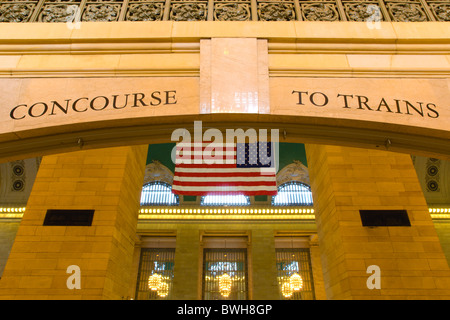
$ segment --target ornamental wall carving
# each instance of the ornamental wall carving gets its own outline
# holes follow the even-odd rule
[[[97,21],[109,22],[120,21],[159,21],[163,20],[182,21],[276,21],[380,21],[413,22],[438,21],[446,22],[450,21],[450,4],[448,0],[385,0],[381,1],[369,0],[354,1],[350,0],[267,0],[263,1],[237,0],[199,0],[195,1],[181,0],[162,1],[134,0],[127,1],[119,0],[90,0],[86,1],[74,0],[0,0],[0,22],[8,22],[21,23],[27,22],[62,23],[75,20],[96,22]]]
[[[165,166],[159,161],[158,160],[154,160],[149,164],[147,165],[145,169],[144,180],[143,184],[145,185],[146,184],[153,181],[159,181],[167,183],[171,185],[172,185],[173,181],[173,175],[172,171]]]
[[[295,181],[303,183],[309,186],[310,184],[308,169],[300,160],[295,160],[290,164],[281,169],[277,174],[277,185],[279,186],[283,184],[291,181]]]

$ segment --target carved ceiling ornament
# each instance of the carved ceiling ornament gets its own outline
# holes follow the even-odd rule
[[[309,4],[302,4],[302,13],[305,20],[310,21],[335,21],[339,20],[339,15],[334,4],[326,3],[313,3]]]
[[[11,191],[20,191],[20,192],[24,190],[26,177],[25,172],[25,164],[24,160],[17,160],[19,161],[10,162],[11,174],[10,178],[11,180]]]
[[[292,181],[296,181],[301,182],[309,186],[310,185],[309,174],[308,170],[306,166],[302,164],[302,162],[298,160],[294,160],[293,163],[286,166],[277,173],[277,187],[285,183]]]
[[[34,4],[4,4],[0,6],[0,22],[27,22],[28,18],[30,17],[32,13],[34,8]]]
[[[214,14],[215,20],[222,21],[246,21],[250,20],[250,9],[248,4],[236,3],[226,3],[224,4],[216,4],[215,7]]]
[[[78,5],[58,4],[52,4],[47,6],[46,4],[39,17],[39,22],[64,22],[73,21],[74,16],[78,8]]]
[[[389,3],[388,8],[394,20],[400,22],[417,22],[428,21],[425,13],[420,6],[420,5],[412,3]]]
[[[349,21],[353,21],[364,22],[371,18],[376,18],[372,21],[382,21],[380,10],[376,11],[373,7],[375,6],[371,3],[352,3],[350,4],[345,4],[346,13]]]
[[[153,160],[150,164],[147,165],[145,169],[144,180],[144,185],[150,182],[155,181],[161,181],[169,184],[172,185],[173,181],[173,177],[174,175],[172,171],[162,164],[161,163],[161,162],[157,160]]]
[[[115,21],[118,19],[121,6],[120,4],[107,4],[101,3],[103,4],[89,4],[83,14],[83,21],[104,21],[106,22],[111,21]]]
[[[174,21],[205,21],[207,17],[207,5],[204,3],[178,3],[172,5],[172,9],[170,13],[170,19]]]
[[[325,0],[303,0],[296,2],[301,5],[300,12],[296,12],[293,0],[214,0],[210,2],[205,0],[132,0],[123,2],[118,0],[88,0],[87,2],[79,0],[0,0],[0,22],[65,22],[72,21],[74,16],[70,6],[83,10],[82,21],[105,21],[109,22],[121,20],[132,21],[160,21],[168,18],[164,17],[164,10],[171,10],[168,19],[174,21],[205,21],[210,18],[217,21],[249,21],[255,18],[260,21],[293,21],[297,20],[314,21],[341,21],[345,19],[341,14],[346,16],[348,21],[381,21],[389,18],[382,14],[380,6],[386,8],[392,21],[401,22],[417,22],[428,21],[434,16],[437,21],[450,22],[450,0],[384,0],[382,4],[376,0],[341,0],[337,1]],[[208,3],[212,4],[214,12],[208,17]],[[120,18],[121,9],[127,13]],[[38,6],[39,14],[33,14]],[[380,8],[374,11],[371,7]],[[253,12],[258,16],[253,18]],[[343,8],[342,12],[337,8]]]
[[[440,172],[441,160],[434,158],[428,158],[426,165],[426,176],[425,176],[427,191],[430,192],[437,192],[441,191],[440,188]]]
[[[258,14],[261,21],[290,21],[295,20],[295,12],[292,4],[280,3],[259,3],[258,6]]]
[[[128,11],[126,16],[126,20],[131,21],[158,21],[162,19],[163,3],[147,3],[145,4],[131,4]]]
[[[438,4],[430,4],[431,7],[435,14],[436,18],[440,21],[444,21],[449,22],[450,20],[450,4],[446,4],[440,3]]]

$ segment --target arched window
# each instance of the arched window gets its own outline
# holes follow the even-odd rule
[[[203,196],[202,195],[200,204],[203,206],[249,206],[250,204],[250,200],[249,196],[241,195],[219,195],[211,194],[209,195]]]
[[[179,199],[178,195],[173,194],[171,185],[167,183],[160,181],[153,181],[146,184],[143,187],[141,195],[141,200],[140,202],[141,206],[161,205],[165,205],[170,206],[179,205]]]
[[[276,196],[272,197],[272,205],[277,206],[313,206],[313,201],[312,194],[309,186],[300,182],[296,181],[292,181],[285,183],[278,187],[278,192]]]

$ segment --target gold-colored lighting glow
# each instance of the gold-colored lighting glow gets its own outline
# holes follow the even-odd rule
[[[293,294],[292,286],[291,286],[290,282],[284,282],[281,288],[282,295],[286,298],[288,298],[292,296]]]
[[[222,295],[222,296],[227,297],[229,296],[231,292],[232,280],[230,276],[226,273],[225,273],[220,276],[219,277],[219,290]]]
[[[175,213],[180,214],[190,213],[197,214],[211,214],[215,213],[224,214],[228,214],[225,216],[221,216],[220,219],[226,219],[228,215],[235,214],[241,215],[245,218],[249,218],[248,214],[258,214],[260,219],[267,219],[268,217],[260,216],[267,214],[275,214],[277,215],[283,213],[288,214],[278,217],[281,219],[293,219],[287,215],[294,214],[299,215],[293,218],[296,219],[315,219],[315,212],[313,208],[307,209],[275,209],[271,208],[253,209],[243,209],[239,208],[222,210],[209,208],[211,209],[198,208],[194,209],[170,208],[142,208],[138,210],[139,219],[149,219],[161,217],[169,219],[176,218]],[[0,218],[21,218],[26,211],[26,207],[0,207]],[[450,207],[444,207],[438,208],[428,208],[428,211],[432,219],[450,219]],[[156,215],[159,217],[152,217],[146,215]],[[192,216],[188,218],[195,218],[198,216]]]
[[[157,273],[152,274],[154,275],[149,276],[148,281],[148,286],[150,290],[154,291],[158,291],[161,286],[162,283],[161,279],[161,275]]]
[[[303,282],[302,277],[297,273],[295,273],[291,275],[290,280],[290,284],[291,286],[293,291],[299,291],[301,290],[303,286]]]
[[[162,282],[160,285],[158,290],[157,291],[157,295],[160,297],[166,297],[169,293],[169,286],[166,282]]]

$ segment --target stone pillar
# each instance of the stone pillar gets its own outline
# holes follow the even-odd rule
[[[314,239],[310,241],[310,251],[311,263],[313,278],[314,291],[316,300],[326,300],[326,294],[324,286],[323,273],[321,260],[320,255],[320,249],[318,245],[317,235]]]
[[[200,243],[200,238],[198,229],[179,229],[177,232],[176,246],[174,264],[173,293],[172,300],[196,300],[201,299],[201,288],[199,275],[202,274],[200,263],[200,256],[201,252]]]
[[[306,149],[313,195],[326,294],[329,299],[450,299],[450,271],[427,207],[410,155],[382,151],[333,146],[307,145]],[[412,226],[391,226],[363,227],[359,210],[390,210],[406,210]],[[367,268],[373,264],[380,268],[381,289],[368,289],[367,280],[373,273],[367,273]]]
[[[144,173],[147,150],[147,146],[135,146],[92,150],[46,156],[42,160],[31,194],[0,283],[0,298],[5,299],[123,299],[127,297],[131,281],[130,277],[140,196]],[[42,225],[48,209],[85,209],[94,210],[92,224],[88,226],[68,226]],[[67,273],[68,267],[73,265],[78,266],[80,271],[80,288],[69,289],[66,280],[75,273]]]
[[[256,229],[252,231],[250,252],[251,256],[251,263],[252,295],[252,300],[280,300],[277,277],[275,243],[273,230],[260,230]]]

